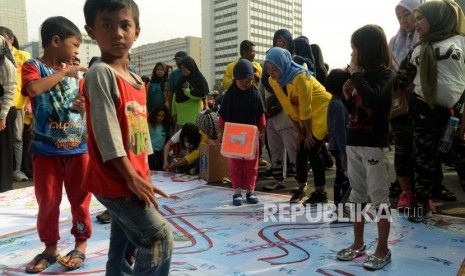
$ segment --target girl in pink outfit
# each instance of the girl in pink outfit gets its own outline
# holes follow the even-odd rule
[[[259,128],[261,142],[263,139],[263,135],[266,125],[262,100],[257,90],[253,85],[254,76],[254,70],[251,62],[245,59],[241,59],[236,64],[233,71],[234,81],[224,96],[219,114],[219,141],[221,141],[225,122],[237,123],[254,125]],[[247,190],[246,199],[249,204],[257,204],[259,201],[254,192],[258,169],[258,146],[253,160],[229,158],[230,176],[234,190],[233,201],[233,205],[237,206],[242,205],[243,200],[241,192],[241,187]]]

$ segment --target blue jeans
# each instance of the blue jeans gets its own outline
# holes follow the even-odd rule
[[[154,207],[146,207],[143,202],[134,197],[114,198],[103,197],[94,195],[108,210],[112,218],[110,237],[110,245],[108,255],[108,260],[106,266],[106,275],[110,276],[123,275],[168,275],[169,273],[171,259],[173,248],[173,236],[170,230],[168,223]],[[133,270],[128,263],[135,251],[136,256]]]

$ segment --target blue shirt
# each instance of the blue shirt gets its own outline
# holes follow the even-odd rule
[[[79,112],[71,110],[72,101],[77,95],[79,91],[78,79],[69,77],[65,77],[52,88],[37,96],[33,97],[33,108],[34,120],[33,135],[31,143],[31,152],[37,154],[50,156],[59,155],[70,155],[87,153],[85,121]],[[41,78],[47,77],[57,72],[57,70],[43,63],[37,59],[33,59],[27,62],[33,63],[38,69]]]
[[[167,134],[165,129],[164,128],[161,124],[155,126],[151,124],[149,124],[149,130],[153,151],[162,151],[166,142],[166,138]]]

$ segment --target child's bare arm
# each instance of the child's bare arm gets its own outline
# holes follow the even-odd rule
[[[52,88],[66,76],[71,77],[77,77],[78,71],[86,71],[88,68],[77,66],[70,66],[72,67],[65,68],[47,77],[34,80],[28,83],[25,88],[27,93],[32,97],[37,96]]]

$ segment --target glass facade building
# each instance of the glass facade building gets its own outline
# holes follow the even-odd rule
[[[272,45],[272,40],[274,32],[279,29],[288,29],[294,37],[302,35],[302,0],[202,0],[202,71],[209,83],[210,87],[222,80],[226,65],[239,57],[239,46],[242,41],[246,39],[253,41],[256,45],[256,61],[263,63],[266,52]]]
[[[0,0],[0,25],[11,29],[17,38],[20,46],[25,45],[28,41],[27,16],[26,11],[25,0]]]

